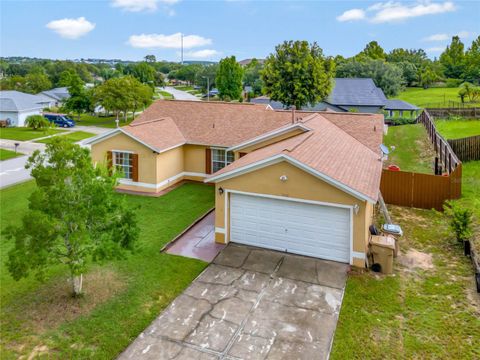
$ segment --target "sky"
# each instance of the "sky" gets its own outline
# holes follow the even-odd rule
[[[158,60],[180,61],[181,34],[183,34],[184,60],[218,60],[226,56],[235,55],[238,60],[249,58],[264,58],[273,51],[276,45],[286,40],[299,40],[316,41],[327,55],[353,56],[364,48],[369,41],[376,40],[387,51],[397,47],[410,48],[423,48],[431,58],[439,56],[453,35],[459,35],[468,47],[473,39],[480,34],[480,1],[425,1],[275,1],[223,0],[210,1],[194,0],[57,0],[53,1],[33,0],[0,0],[0,56],[23,56],[58,59],[100,58],[107,59],[140,60],[147,54],[154,54]]]

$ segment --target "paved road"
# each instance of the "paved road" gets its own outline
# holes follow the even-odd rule
[[[199,101],[201,100],[197,97],[187,92],[176,89],[172,87],[166,86],[168,87],[164,87],[163,90],[173,95],[176,100],[186,100]]]
[[[22,156],[20,157],[0,162],[0,189],[14,184],[26,181],[31,179],[30,170],[25,169],[25,165],[28,158],[28,156]]]

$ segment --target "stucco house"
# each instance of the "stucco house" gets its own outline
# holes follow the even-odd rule
[[[44,108],[48,107],[48,101],[43,98],[36,95],[29,94],[13,90],[6,90],[4,91],[0,91],[0,120],[7,121],[9,126],[25,126],[25,121],[28,116],[41,114],[43,109]]]
[[[233,242],[295,253],[352,264],[361,267],[365,265],[369,226],[373,222],[374,205],[378,199],[382,164],[382,158],[379,147],[383,137],[383,115],[354,113],[277,111],[263,105],[212,102],[160,101],[154,103],[131,124],[98,136],[90,140],[93,162],[113,165],[123,173],[119,188],[144,193],[154,193],[185,179],[216,184],[215,241],[221,243]]]

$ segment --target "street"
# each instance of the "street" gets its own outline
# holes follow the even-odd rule
[[[163,88],[163,90],[173,95],[175,100],[184,100],[199,101],[201,100],[197,97],[187,92],[179,90],[169,86],[167,86]]]

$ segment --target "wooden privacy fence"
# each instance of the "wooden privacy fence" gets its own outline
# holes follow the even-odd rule
[[[475,107],[467,108],[469,107],[461,108],[434,108],[430,107],[426,109],[431,116],[437,117],[441,117],[458,116],[472,118],[480,118],[480,107]]]
[[[380,189],[386,203],[395,205],[420,208],[443,210],[443,201],[461,198],[461,193],[462,168],[461,163],[447,176],[433,175],[402,171],[393,171],[384,169],[382,175]]]
[[[457,156],[461,161],[467,161],[480,160],[480,135],[476,135],[478,136],[473,136],[464,138],[448,140],[449,145]]]
[[[428,111],[424,110],[416,120],[421,123],[425,126],[429,137],[437,154],[438,158],[444,166],[444,168],[450,175],[454,170],[461,162],[451,147],[447,140],[444,139],[437,131],[432,118]]]

